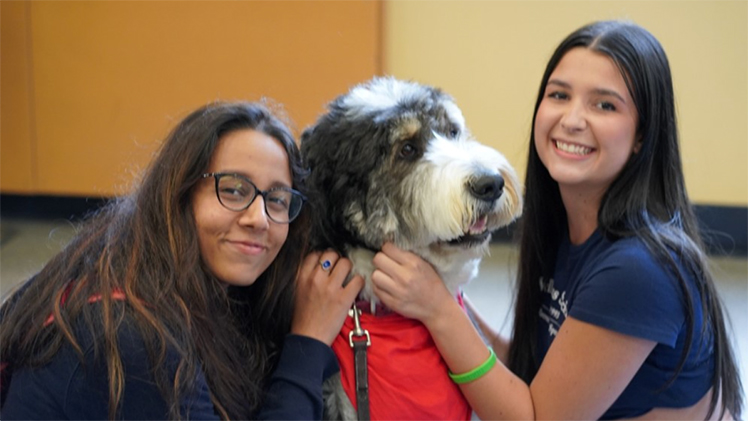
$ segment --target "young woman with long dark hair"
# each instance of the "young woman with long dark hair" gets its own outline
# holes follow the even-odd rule
[[[695,218],[686,190],[680,156],[673,89],[668,61],[662,46],[648,31],[630,22],[608,21],[589,24],[570,34],[556,49],[545,70],[535,108],[526,176],[526,196],[520,230],[520,254],[512,341],[503,340],[483,322],[477,321],[493,346],[490,354],[466,315],[440,284],[431,266],[412,255],[387,244],[374,260],[376,293],[391,309],[418,319],[427,326],[467,399],[481,419],[708,419],[741,418],[743,400],[742,387],[726,326],[723,307],[717,294]]]

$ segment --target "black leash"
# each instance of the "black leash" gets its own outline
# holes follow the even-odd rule
[[[349,343],[354,351],[354,358],[356,383],[357,416],[359,421],[370,421],[369,395],[367,357],[367,350],[371,343],[369,332],[361,328],[359,317],[361,313],[354,302],[352,309],[348,313],[353,317],[355,327],[349,334]]]

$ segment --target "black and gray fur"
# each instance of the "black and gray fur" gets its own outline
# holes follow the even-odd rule
[[[521,185],[514,170],[501,153],[474,140],[467,129],[461,112],[450,96],[436,88],[389,78],[376,78],[354,88],[329,104],[327,113],[303,133],[301,140],[302,155],[311,172],[307,180],[309,195],[316,216],[313,221],[312,240],[314,249],[333,248],[353,261],[353,272],[363,275],[367,283],[359,298],[371,302],[372,312],[378,300],[371,290],[372,257],[385,241],[391,241],[401,248],[418,254],[434,266],[452,294],[476,276],[480,260],[487,251],[491,231],[510,223],[521,214],[522,204]],[[328,417],[355,419],[355,414],[340,386],[327,384],[326,388]]]

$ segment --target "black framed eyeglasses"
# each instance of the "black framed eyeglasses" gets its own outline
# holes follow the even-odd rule
[[[215,181],[215,189],[218,200],[227,209],[238,212],[245,210],[252,204],[258,195],[262,196],[266,213],[271,220],[277,223],[286,224],[292,222],[300,213],[306,197],[296,190],[285,187],[276,187],[265,191],[261,190],[249,179],[243,175],[232,173],[207,173],[202,175],[202,178],[214,177]]]

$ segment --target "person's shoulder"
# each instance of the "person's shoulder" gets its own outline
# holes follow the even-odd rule
[[[587,270],[580,281],[581,288],[595,287],[597,291],[609,290],[616,295],[638,297],[642,300],[646,297],[659,297],[664,300],[664,297],[672,297],[676,302],[681,293],[675,269],[680,270],[680,262],[673,256],[675,267],[671,266],[653,252],[642,239],[632,236],[609,240],[605,240],[606,244],[588,265]]]
[[[643,240],[637,236],[633,235],[607,240],[611,243],[610,250],[617,253],[638,255],[643,254],[650,254]]]
[[[650,250],[642,239],[635,236],[624,237],[611,241],[610,245],[602,257],[607,262],[613,263],[617,266],[628,271],[641,271],[655,273],[662,273],[662,265],[654,253]]]
[[[686,269],[690,266],[688,255],[679,252],[671,247],[663,246],[661,250],[654,246],[648,246],[644,239],[634,236],[629,236],[613,241],[607,253],[607,259],[616,261],[621,265],[630,270],[642,271],[672,279],[682,277],[688,282],[693,282],[693,274]]]
[[[124,390],[120,407],[121,415],[126,419],[168,419],[169,408],[166,400],[158,384],[157,377],[161,376],[169,383],[173,382],[183,357],[173,346],[167,344],[164,337],[163,355],[159,351],[161,347],[156,335],[142,323],[138,323],[136,314],[125,306],[124,311],[112,326],[124,383]],[[96,320],[93,325],[85,326],[78,325],[83,337],[94,344],[84,357],[86,361],[71,390],[75,395],[84,396],[90,390],[99,390],[107,392],[109,388],[108,380],[109,376],[105,349],[107,345],[102,320]],[[212,405],[209,398],[204,398],[202,389],[207,389],[202,373],[198,373],[197,387],[191,399],[190,404],[209,408],[208,415],[212,414]],[[81,401],[75,400],[76,405],[84,405],[75,413],[85,413],[85,400]],[[101,306],[99,302],[92,306]],[[101,395],[107,400],[107,396]]]
[[[590,269],[582,278],[569,314],[576,318],[614,331],[663,343],[673,346],[685,318],[681,297],[682,293],[672,270],[666,265],[660,262],[641,239],[630,237],[612,241],[604,250]]]
[[[102,303],[97,302],[90,304],[93,316],[86,321],[86,317],[77,317],[73,325],[74,335],[83,353],[81,357],[85,366],[90,362],[95,367],[103,367],[107,364],[106,360],[108,353],[107,348],[112,345],[116,346],[118,355],[126,376],[134,378],[151,378],[154,367],[159,367],[169,374],[175,373],[183,356],[167,339],[168,332],[158,336],[156,329],[147,326],[147,322],[139,322],[138,318],[127,304],[122,303],[121,312],[116,311],[110,315],[111,325],[105,326]]]
[[[116,335],[120,352],[122,348],[129,348],[138,343],[143,343],[143,335],[137,324],[133,315],[125,308],[122,309],[122,313],[114,312],[106,318],[103,314],[104,310],[102,302],[94,302],[89,304],[89,308],[86,316],[82,315],[77,316],[72,325],[73,331],[81,346],[85,350],[102,345],[106,339],[108,329],[112,330]],[[109,317],[110,323],[104,322]]]

